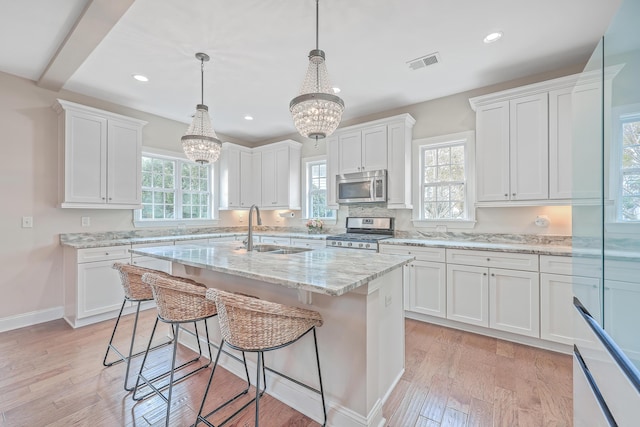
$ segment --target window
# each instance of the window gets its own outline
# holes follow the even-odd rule
[[[619,192],[618,217],[621,222],[636,222],[640,221],[640,114],[632,114],[620,117],[619,128],[621,143],[621,161],[619,167],[620,172],[619,181]]]
[[[305,212],[307,218],[326,218],[331,219],[335,218],[335,211],[327,208],[327,167],[325,158],[314,158],[305,160],[305,175],[306,179],[305,192],[306,197]]]
[[[474,136],[472,131],[462,133],[422,139],[413,141],[414,170],[416,171],[414,185],[414,225],[425,227],[445,226],[443,230],[447,227],[456,228],[471,228],[475,223],[474,196],[473,176],[473,164]]]
[[[211,165],[199,165],[183,159],[173,157],[148,154],[143,154],[142,159],[142,209],[136,212],[136,220],[143,222],[161,221],[166,222],[176,221],[209,220],[213,218],[212,169]]]
[[[465,167],[464,143],[457,142],[436,147],[422,146],[421,151],[421,160],[424,166],[421,191],[422,199],[422,219],[465,219],[466,210]]]

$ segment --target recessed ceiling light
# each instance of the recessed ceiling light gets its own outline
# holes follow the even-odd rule
[[[342,90],[338,87],[334,87],[332,88],[334,93],[340,93],[341,91]]]
[[[136,80],[142,82],[148,82],[149,80],[146,76],[139,74],[133,74],[132,77]]]
[[[499,31],[497,32],[493,32],[487,35],[484,39],[484,43],[488,44],[497,41],[502,38],[503,34],[503,33]]]
[[[254,119],[253,117],[249,115],[245,115],[244,118],[245,120],[250,121]]]

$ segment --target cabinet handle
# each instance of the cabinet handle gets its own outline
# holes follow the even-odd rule
[[[508,193],[505,193],[504,196],[507,197],[508,197]]]
[[[483,276],[487,276],[487,275],[486,271],[484,274],[483,272]]]
[[[493,277],[495,277],[495,274],[493,273],[490,275]]]
[[[104,197],[102,197],[102,200],[106,200],[106,198]]]
[[[490,261],[490,258],[487,258],[486,261]]]
[[[107,256],[110,254],[107,252],[105,252],[105,255]]]
[[[516,196],[516,193],[512,193],[512,196]]]

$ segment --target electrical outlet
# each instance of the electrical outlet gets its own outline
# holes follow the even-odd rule
[[[22,228],[33,228],[33,217],[31,216],[23,216],[22,219]]]
[[[91,217],[87,217],[83,216],[82,218],[81,216],[81,223],[82,227],[89,227],[91,225],[90,218]]]

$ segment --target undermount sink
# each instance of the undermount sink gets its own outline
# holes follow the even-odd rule
[[[294,247],[282,246],[267,244],[263,244],[261,245],[257,245],[253,247],[253,252],[263,252],[271,254],[294,254],[309,251],[313,249],[309,248],[304,248]]]

